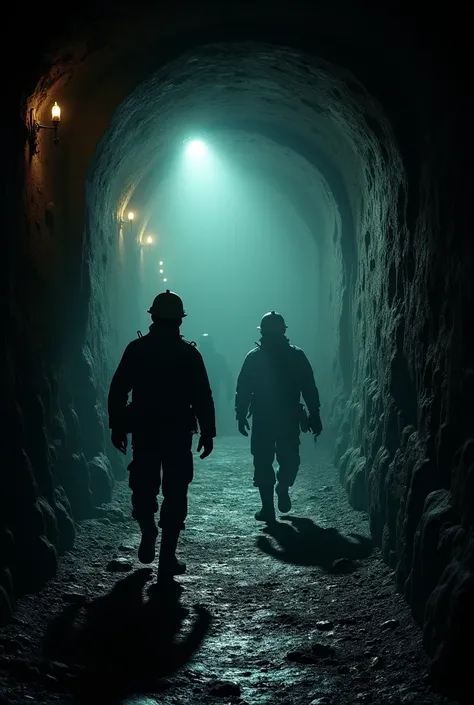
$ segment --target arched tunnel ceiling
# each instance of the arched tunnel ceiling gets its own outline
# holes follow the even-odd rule
[[[221,4],[204,0],[198,6],[188,0],[175,7],[168,3],[139,0],[132,7],[123,1],[86,2],[50,17],[36,9],[25,32],[25,57],[19,79],[30,82],[32,93],[25,103],[25,115],[32,106],[41,122],[52,98],[63,102],[65,119],[60,131],[68,142],[61,145],[62,159],[75,167],[63,189],[69,191],[69,213],[75,223],[83,223],[84,210],[81,193],[99,141],[108,130],[115,109],[121,105],[114,122],[124,140],[116,154],[102,162],[98,170],[107,170],[106,163],[120,166],[124,154],[127,165],[117,176],[109,204],[114,210],[124,193],[129,195],[147,170],[146,164],[165,144],[158,139],[143,159],[131,135],[139,136],[143,146],[153,135],[153,120],[143,114],[153,106],[162,124],[183,123],[182,111],[193,112],[192,120],[205,119],[214,130],[220,124],[237,129],[261,132],[281,143],[299,142],[298,150],[311,161],[320,163],[323,153],[336,178],[327,180],[346,216],[359,220],[360,199],[354,187],[364,181],[374,184],[375,174],[361,168],[357,158],[367,158],[377,170],[382,167],[379,157],[373,158],[373,149],[385,142],[384,159],[391,168],[400,164],[370,94],[378,99],[389,115],[397,137],[403,143],[417,138],[415,126],[419,121],[418,108],[423,91],[421,77],[427,54],[414,30],[420,11],[425,27],[436,19],[436,11],[428,19],[423,11],[410,3],[413,22],[405,22],[401,3],[365,8],[343,0],[308,5],[304,0],[284,1],[272,6],[258,0]],[[216,109],[211,121],[203,103],[207,96]],[[274,50],[279,45],[305,50],[306,59],[291,50]],[[163,130],[167,140],[176,132],[176,127]],[[253,51],[241,41],[256,41]],[[158,94],[162,81],[168,92]],[[159,66],[164,68],[147,80]],[[228,42],[235,42],[230,52]]]
[[[350,384],[352,343],[349,324],[355,280],[357,237],[377,229],[386,215],[385,208],[392,208],[403,178],[402,163],[389,122],[375,99],[347,69],[287,47],[251,42],[205,45],[184,54],[148,76],[118,106],[89,166],[87,197],[87,239],[94,281],[101,280],[99,258],[103,256],[105,239],[114,242],[108,234],[144,177],[144,183],[161,170],[164,177],[168,163],[186,138],[199,133],[247,132],[247,139],[259,139],[275,164],[282,149],[288,155],[286,184],[292,184],[287,193],[295,193],[299,184],[307,183],[300,193],[298,206],[308,219],[313,202],[324,192],[318,184],[312,194],[310,184],[326,182],[338,209],[340,226],[335,243],[342,259],[340,337],[340,349],[344,351],[342,365],[345,386]],[[378,203],[386,204],[381,211]]]
[[[315,169],[322,173],[342,211],[346,221],[361,221],[362,204],[374,180],[387,170],[394,171],[395,182],[399,182],[401,169],[388,125],[379,106],[348,71],[285,48],[253,43],[209,45],[187,54],[158,70],[134,90],[117,110],[96,154],[92,168],[91,197],[101,199],[100,212],[114,212],[125,203],[145,175],[156,172],[158,163],[166,162],[184,139],[195,133],[218,133],[229,129],[265,137],[262,143],[271,151],[273,143],[298,157],[291,167],[300,174],[297,181],[312,183]],[[377,136],[371,129],[377,124]]]
[[[295,210],[315,237],[318,247],[324,247],[324,236],[332,234],[336,221],[340,228],[340,215],[332,192],[326,179],[318,167],[313,165],[305,158],[290,148],[254,131],[258,128],[248,123],[248,132],[227,129],[202,135],[218,156],[224,153],[226,161],[235,173],[236,169],[242,179],[252,178],[264,181],[283,198],[289,200]],[[158,163],[151,167],[148,173],[144,174],[133,192],[129,205],[140,212],[140,225],[144,233],[148,226],[148,222],[159,215],[159,211],[162,206],[161,189],[162,185],[167,179],[167,165],[163,159],[158,159]],[[182,146],[179,142],[173,146],[177,156],[181,153]]]

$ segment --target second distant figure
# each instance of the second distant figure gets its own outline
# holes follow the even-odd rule
[[[256,513],[255,518],[260,521],[271,522],[275,520],[274,497],[275,482],[279,510],[283,513],[288,513],[292,507],[288,489],[293,486],[300,464],[299,450],[302,421],[306,418],[309,430],[316,436],[321,433],[320,400],[311,365],[302,349],[290,344],[285,334],[287,327],[281,315],[273,311],[264,315],[260,324],[261,342],[247,354],[238,378],[235,402],[236,417],[240,433],[247,437],[250,428],[248,417],[252,418],[251,447],[254,463],[254,485],[259,489],[262,505],[261,510]],[[309,413],[309,420],[305,415],[301,402],[301,394]],[[273,466],[275,454],[279,465],[276,475]]]

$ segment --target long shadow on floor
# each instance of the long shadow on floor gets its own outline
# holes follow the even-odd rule
[[[180,602],[182,587],[175,582],[165,590],[154,585],[148,590],[149,600],[144,597],[144,586],[151,576],[150,569],[140,569],[117,582],[110,593],[95,600],[83,608],[79,605],[71,605],[51,623],[44,644],[44,655],[49,659],[75,665],[76,677],[71,685],[78,702],[89,705],[111,705],[121,702],[125,697],[137,694],[163,691],[168,685],[165,679],[187,662],[205,638],[211,623],[210,613],[203,606],[195,606],[196,616],[185,637],[179,634],[188,611]]]
[[[264,531],[268,536],[258,536],[257,541],[257,547],[263,552],[287,563],[309,566],[318,566],[331,573],[334,561],[344,558],[352,561],[368,557],[372,551],[372,542],[370,538],[357,534],[350,534],[347,538],[334,528],[323,528],[314,523],[311,519],[302,517],[286,516],[283,522],[276,522],[265,527]],[[270,541],[268,535],[276,540],[278,547]]]

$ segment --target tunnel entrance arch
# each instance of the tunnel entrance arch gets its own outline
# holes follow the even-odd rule
[[[161,69],[148,79],[118,108],[110,127],[99,146],[89,182],[89,205],[109,214],[110,227],[115,227],[114,219],[136,195],[146,211],[145,189],[140,197],[140,170],[149,173],[154,159],[162,162],[171,142],[178,143],[181,136],[198,127],[206,129],[236,129],[271,140],[322,172],[337,204],[341,227],[334,242],[325,244],[325,253],[340,248],[342,259],[341,285],[327,295],[334,297],[337,291],[342,292],[341,311],[337,313],[338,331],[331,374],[342,377],[341,393],[348,398],[356,354],[354,350],[355,329],[352,304],[357,273],[356,264],[358,253],[357,234],[362,221],[374,216],[364,211],[364,190],[373,179],[373,162],[360,169],[361,159],[373,156],[379,168],[384,169],[384,157],[377,154],[377,140],[381,132],[390,141],[389,127],[375,104],[366,94],[365,112],[361,110],[362,86],[344,102],[342,98],[348,79],[344,72],[285,48],[248,43],[239,43],[232,47],[216,45],[180,57],[176,62]],[[363,141],[364,137],[369,139],[370,148],[367,154],[351,145],[351,139]],[[213,75],[213,83],[208,81],[207,66],[220,67]],[[242,70],[232,79],[231,67],[239,61]],[[377,117],[381,120],[379,135],[374,135],[372,129]],[[100,232],[100,221],[88,218],[96,232]],[[297,76],[289,93],[282,87]],[[338,305],[334,300],[325,304],[330,311]],[[345,113],[349,120],[345,133],[342,126]],[[91,263],[99,267],[100,257],[91,257]],[[369,128],[365,118],[370,112],[373,118]],[[100,247],[97,238],[91,247]],[[356,83],[351,76],[350,83],[352,89]],[[336,126],[336,138],[331,131]],[[396,180],[401,178],[400,167]],[[384,146],[385,158],[389,150]],[[336,78],[330,74],[335,69]]]

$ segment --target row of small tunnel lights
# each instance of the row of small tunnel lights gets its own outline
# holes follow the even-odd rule
[[[207,151],[207,147],[201,140],[195,139],[185,140],[187,144],[186,150],[188,155],[193,158],[199,158],[204,156]],[[154,244],[155,238],[153,235],[149,234],[140,238],[140,244],[150,246]],[[129,211],[127,217],[131,228],[135,219],[135,215],[134,211]],[[163,268],[164,264],[163,260],[159,260],[159,273],[164,276],[164,270]],[[162,278],[163,284],[168,282],[167,276]],[[121,219],[121,226],[123,222]]]
[[[151,235],[147,235],[144,239],[142,238],[141,244],[151,245],[155,242],[155,238]],[[129,211],[127,216],[131,227],[135,218],[135,214],[133,211]],[[159,264],[159,273],[164,276],[164,261],[160,259]],[[167,283],[168,280],[166,276],[162,278],[163,283]]]
[[[54,142],[58,144],[57,132],[61,118],[61,109],[57,102],[55,102],[51,110],[51,126],[38,123],[34,117],[34,109],[30,109],[30,118],[29,122],[30,140],[34,152],[36,148],[36,142],[35,135],[41,129],[54,129]],[[155,242],[155,238],[151,235],[147,235],[144,239],[141,240],[141,244],[151,245]],[[131,227],[133,223],[136,214],[132,211],[128,211],[128,219]],[[159,273],[164,275],[164,270],[163,268],[164,262],[160,260],[159,263],[160,266]],[[163,282],[167,283],[167,278],[163,278]]]

